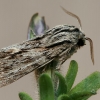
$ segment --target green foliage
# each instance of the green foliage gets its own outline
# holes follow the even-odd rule
[[[54,83],[53,85],[54,81],[50,76],[47,72],[40,75],[39,82],[39,88],[40,100],[86,100],[93,95],[95,95],[97,90],[100,88],[100,72],[97,72],[97,71],[93,73],[79,83],[73,88],[72,87],[73,83],[74,83],[78,68],[78,65],[76,61],[72,60],[69,67],[68,71],[65,77],[62,76],[60,72],[56,71],[55,74],[58,79],[58,85],[55,90],[54,87]],[[19,95],[21,100],[32,100],[27,97],[28,95],[21,92],[22,93],[18,93],[21,95]],[[26,99],[22,99],[24,98],[26,97]]]
[[[21,92],[20,91],[19,96],[20,100],[33,100],[27,93]]]
[[[58,78],[59,82],[58,89],[57,87],[56,95],[57,97],[62,94],[66,94],[67,92],[67,85],[65,79],[60,73],[56,71],[55,73]]]
[[[76,99],[79,100],[86,100],[91,96],[95,94],[96,94],[96,92],[100,87],[100,72],[95,72],[93,73],[86,78],[74,87],[69,93],[69,95],[72,95],[76,93],[78,94],[78,92],[82,94],[83,95],[85,96],[81,99]]]
[[[67,94],[63,94],[59,96],[57,100],[72,100]]]
[[[77,92],[79,91],[75,91],[75,92],[70,95],[71,94],[67,95],[73,100],[87,100],[86,97],[94,95],[96,93],[93,93],[89,91],[86,91],[82,92],[84,91]]]
[[[65,77],[66,82],[67,86],[67,92],[69,92],[75,80],[77,73],[78,69],[78,65],[76,61],[72,60],[70,63],[69,68]]]
[[[39,79],[39,90],[40,96],[40,100],[54,100],[54,91],[52,81],[48,74],[45,73],[41,74],[41,75]]]

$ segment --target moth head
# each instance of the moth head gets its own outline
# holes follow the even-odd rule
[[[80,27],[80,29],[76,28],[74,28],[75,32],[76,30],[78,34],[78,40],[77,45],[80,47],[85,45],[85,41],[88,40],[90,44],[90,49],[91,59],[94,65],[94,57],[93,46],[93,42],[90,38],[86,37],[85,36],[85,35],[82,30],[82,26],[80,18],[76,15],[68,11],[64,8],[61,6],[61,7],[64,12],[77,19],[79,23]]]

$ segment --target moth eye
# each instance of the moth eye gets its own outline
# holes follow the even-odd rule
[[[84,46],[85,45],[85,41],[83,39],[79,39],[77,45],[80,46]]]

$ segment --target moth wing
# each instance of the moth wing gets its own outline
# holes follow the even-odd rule
[[[55,57],[53,57],[49,59],[47,57],[48,53],[51,53],[48,50],[40,48],[34,48],[36,49],[32,49],[28,51],[29,50],[25,51],[17,50],[17,48],[14,52],[14,48],[12,53],[12,51],[10,52],[11,49],[10,48],[8,53],[8,51],[4,53],[4,54],[4,56],[2,51],[0,51],[0,53],[2,57],[0,57],[0,87],[2,87],[12,83],[17,80],[31,72],[35,70],[36,69],[40,68],[51,62],[54,58]],[[5,54],[6,54],[8,55],[5,56]]]

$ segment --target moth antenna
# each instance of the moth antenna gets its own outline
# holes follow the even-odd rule
[[[68,11],[64,8],[61,6],[60,6],[64,12],[68,14],[69,15],[70,15],[78,20],[80,27],[81,30],[82,28],[82,26],[80,18],[76,15]]]
[[[90,38],[86,37],[86,40],[88,40],[90,44],[90,47],[91,59],[94,65],[94,55],[93,46],[93,42]]]

